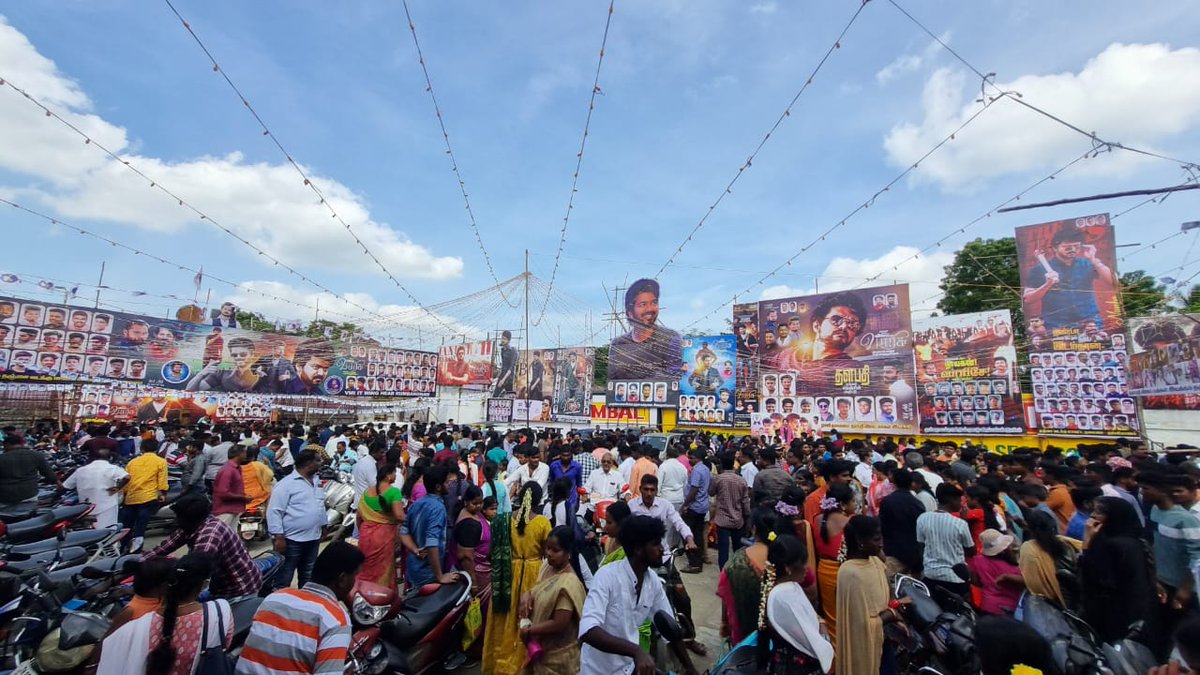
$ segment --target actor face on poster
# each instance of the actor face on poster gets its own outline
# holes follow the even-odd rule
[[[675,407],[678,402],[679,375],[684,371],[682,348],[679,334],[659,323],[660,286],[654,279],[639,279],[632,284],[626,292],[624,304],[625,316],[629,331],[613,340],[610,347],[608,373],[610,379],[609,396],[613,395],[615,383],[619,381],[634,381],[640,385],[637,401],[633,401],[627,390],[626,403],[637,403],[642,406]]]
[[[731,427],[734,423],[734,402],[733,389],[736,383],[737,341],[733,335],[688,337],[682,339],[683,358],[688,365],[687,370],[679,380],[680,397],[677,412],[677,423],[682,425]]]
[[[840,430],[883,433],[915,431],[916,401],[908,286],[888,286],[758,302],[760,339],[757,350],[762,413],[797,414],[811,428],[835,426]]]
[[[1127,388],[1125,327],[1116,268],[1114,231],[1106,214],[1020,227],[1016,231],[1024,313],[1030,326],[1030,372],[1040,432],[1046,435],[1117,437],[1137,435],[1136,406]]]

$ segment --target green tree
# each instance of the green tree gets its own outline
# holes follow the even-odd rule
[[[594,359],[593,388],[603,390],[607,384],[607,372],[609,353],[609,345],[604,345],[596,348]]]
[[[976,239],[967,243],[956,253],[954,261],[944,268],[945,275],[939,287],[944,294],[936,306],[944,314],[951,315],[993,310],[1009,309],[1012,315],[1017,344],[1023,344],[1026,335],[1021,304],[1021,289],[1018,270],[1016,244],[1014,236],[996,239]]]
[[[1186,298],[1186,303],[1182,311],[1189,313],[1196,313],[1200,312],[1200,284],[1199,284],[1191,288]]]
[[[1154,312],[1165,308],[1167,302],[1166,287],[1158,282],[1154,277],[1141,270],[1135,270],[1120,275],[1120,281],[1125,315],[1129,317],[1149,315]]]

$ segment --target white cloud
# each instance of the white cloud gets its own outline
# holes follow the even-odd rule
[[[942,47],[937,41],[931,41],[924,49],[917,53],[903,54],[876,73],[876,79],[879,84],[883,85],[906,74],[918,71],[924,65],[929,62],[938,54]],[[951,34],[947,32],[938,37],[942,42],[948,44]]]
[[[954,258],[954,252],[937,250],[933,253],[913,258],[919,249],[908,246],[897,246],[878,258],[868,259],[859,259],[840,257],[832,259],[817,279],[817,284],[804,287],[795,287],[784,284],[765,287],[760,296],[761,300],[781,298],[850,289],[860,285],[869,287],[897,283],[910,283],[910,298],[915,302],[935,293],[944,275],[944,267],[952,263]],[[867,281],[878,274],[878,279]]]
[[[758,2],[750,6],[750,12],[754,14],[766,15],[773,14],[778,10],[778,6],[776,2]]]
[[[1000,89],[1020,92],[1026,101],[1103,138],[1147,149],[1200,123],[1200,48],[1173,49],[1163,44],[1112,44],[1091,60],[1077,73],[1021,76],[1010,82],[997,83]],[[916,174],[917,179],[931,181],[948,190],[965,190],[995,176],[1055,168],[1087,149],[1089,143],[1082,136],[1011,101],[1001,99],[956,138],[923,162]],[[922,96],[924,119],[919,123],[901,123],[892,128],[883,142],[889,162],[898,167],[909,166],[978,110],[979,84],[959,70],[939,69],[928,78]],[[1124,175],[1149,159],[1132,153],[1115,151],[1090,160],[1080,168],[1095,175]]]
[[[348,272],[378,271],[338,221],[332,217],[289,164],[247,163],[240,154],[173,160],[142,155],[131,145],[127,130],[90,113],[91,101],[79,85],[60,72],[54,63],[37,52],[25,36],[0,17],[0,77],[6,77],[96,140],[239,235],[291,266],[324,268]],[[124,223],[158,233],[174,233],[186,227],[211,227],[124,167],[110,159],[8,87],[0,89],[0,128],[5,129],[5,140],[0,145],[0,168],[35,179],[34,186],[7,187],[24,195],[34,195],[66,218],[93,219]],[[307,172],[342,218],[396,277],[440,279],[460,277],[464,264],[459,257],[437,257],[399,232],[371,217],[367,203],[351,189],[306,167]],[[242,253],[259,258],[247,248]]]

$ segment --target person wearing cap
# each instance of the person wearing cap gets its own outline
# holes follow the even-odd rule
[[[660,289],[658,282],[652,279],[639,279],[630,286],[625,295],[625,313],[630,325],[629,332],[614,339],[611,344],[608,377],[612,380],[663,379],[669,380],[678,378],[684,367],[680,334],[658,324]]]
[[[214,481],[212,515],[230,527],[235,529],[239,518],[245,510],[249,498],[246,493],[242,466],[250,461],[247,451],[248,445],[252,447],[256,444],[251,440],[245,440],[229,449],[226,463],[219,470]]]
[[[1008,616],[1013,613],[1025,588],[1025,583],[1015,559],[1015,552],[1013,548],[1014,536],[990,528],[983,531],[979,537],[982,555],[973,556],[968,562],[972,584],[982,589],[980,608],[982,613],[1004,616]]]

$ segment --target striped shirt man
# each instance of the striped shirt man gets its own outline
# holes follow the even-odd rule
[[[348,612],[332,591],[323,585],[310,582],[300,589],[284,589],[273,593],[265,599],[256,613],[236,670],[237,675],[279,675],[301,673],[319,674],[323,673],[340,674],[345,671],[351,632]]]
[[[916,534],[917,542],[924,545],[923,560],[924,577],[937,581],[957,584],[965,581],[952,570],[956,565],[965,564],[965,551],[974,548],[974,542],[966,521],[942,511],[923,513],[916,520]]]

